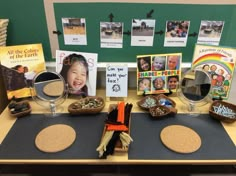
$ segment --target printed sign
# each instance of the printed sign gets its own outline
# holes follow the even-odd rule
[[[167,21],[166,24],[166,28],[164,44],[165,47],[186,47],[187,41],[190,25],[190,21],[179,21],[173,20],[171,21]]]
[[[132,29],[131,42],[131,46],[153,46],[154,35],[155,27],[155,20],[145,19],[133,19],[132,22]]]
[[[123,23],[121,22],[100,22],[100,44],[101,48],[122,48],[123,46]]]
[[[217,45],[219,45],[220,40],[224,25],[224,21],[203,21],[205,20],[201,21],[197,43],[200,44]]]
[[[86,27],[86,22],[85,18],[62,18],[62,22],[64,38],[65,45],[87,45]]]
[[[109,97],[127,97],[128,85],[128,66],[126,65],[121,66],[115,65],[107,65],[106,70],[106,96]]]

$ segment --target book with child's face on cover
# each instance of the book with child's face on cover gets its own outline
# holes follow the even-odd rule
[[[30,97],[31,95],[30,87],[32,86],[32,82],[37,73],[38,73],[47,69],[46,68],[42,44],[25,44],[27,45],[22,45],[8,46],[0,47],[0,57],[1,67],[4,83],[7,93],[7,95],[8,99],[17,98],[19,98]]]
[[[211,79],[211,94],[212,98],[221,98],[225,100],[228,99],[232,82],[233,78],[234,68],[235,70],[236,52],[236,48],[220,46],[205,45],[201,44],[196,44],[195,46],[192,64],[192,68],[194,69],[203,70],[208,73]]]
[[[137,95],[152,94],[169,93],[170,91],[175,92],[176,92],[178,87],[179,81],[181,77],[181,70],[182,54],[180,53],[174,53],[170,54],[166,54],[144,55],[138,55],[136,59],[137,59]]]
[[[70,51],[56,50],[56,72],[60,73],[63,78],[68,86],[70,95],[71,94],[72,94],[84,96],[96,96],[97,71],[97,60],[98,54],[96,53],[88,53],[84,52]]]

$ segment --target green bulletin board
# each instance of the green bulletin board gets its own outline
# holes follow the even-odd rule
[[[193,37],[188,37],[188,39],[186,47],[164,47],[164,34],[155,34],[153,46],[151,47],[130,46],[131,40],[131,36],[126,34],[123,35],[123,48],[100,48],[100,22],[108,22],[111,20],[108,16],[112,13],[114,17],[112,19],[113,22],[123,22],[124,24],[123,32],[131,31],[132,19],[146,19],[149,12],[153,9],[152,17],[148,19],[155,19],[156,21],[155,31],[157,32],[161,30],[165,32],[166,21],[171,20],[185,20],[190,22],[189,34],[198,33],[201,21],[201,20],[220,21],[225,21],[221,38],[220,45],[225,46],[236,46],[236,37],[235,33],[236,25],[235,21],[236,17],[236,5],[221,5],[191,4],[177,4],[137,3],[111,3],[96,2],[92,3],[53,3],[57,30],[63,32],[61,19],[66,17],[71,18],[86,18],[87,45],[64,45],[64,39],[63,35],[58,35],[59,47],[61,50],[65,50],[85,52],[98,53],[98,62],[136,62],[136,55],[155,54],[182,53],[182,62],[192,62],[194,46],[197,40],[197,36]]]

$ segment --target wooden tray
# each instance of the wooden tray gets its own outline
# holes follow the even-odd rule
[[[128,150],[128,148],[122,148],[122,144],[120,140],[119,139],[116,143],[114,150],[114,151],[119,152],[127,152]],[[117,108],[117,104],[110,104],[109,106],[108,113],[109,113],[115,108]],[[129,122],[128,131],[123,131],[126,133],[130,135],[130,130],[131,122],[130,118],[131,120],[131,114],[130,112]],[[106,131],[106,124],[104,127],[102,136],[101,140],[101,142]]]

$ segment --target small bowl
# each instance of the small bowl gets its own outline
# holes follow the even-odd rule
[[[157,118],[165,117],[170,115],[174,115],[177,114],[177,109],[176,109],[172,107],[167,107],[163,105],[156,105],[158,106],[152,107],[149,109],[149,113],[150,113],[152,117]]]
[[[152,107],[154,107],[158,105],[158,100],[156,96],[155,96],[150,95],[146,96],[139,101],[138,100],[137,104],[141,109],[148,110]]]
[[[210,106],[209,110],[209,114],[212,118],[228,123],[234,123],[232,122],[236,121],[236,105],[229,103],[225,101],[217,100],[215,100]]]
[[[15,102],[16,101],[10,102],[10,105],[9,103],[8,108],[10,112],[11,116],[18,118],[26,116],[30,114],[32,110],[30,105],[28,101],[24,100],[25,101]]]
[[[101,97],[85,97],[87,98],[82,98],[77,101],[73,103],[68,106],[68,112],[73,115],[86,114],[95,114],[101,112],[105,105],[105,102],[103,98]]]

